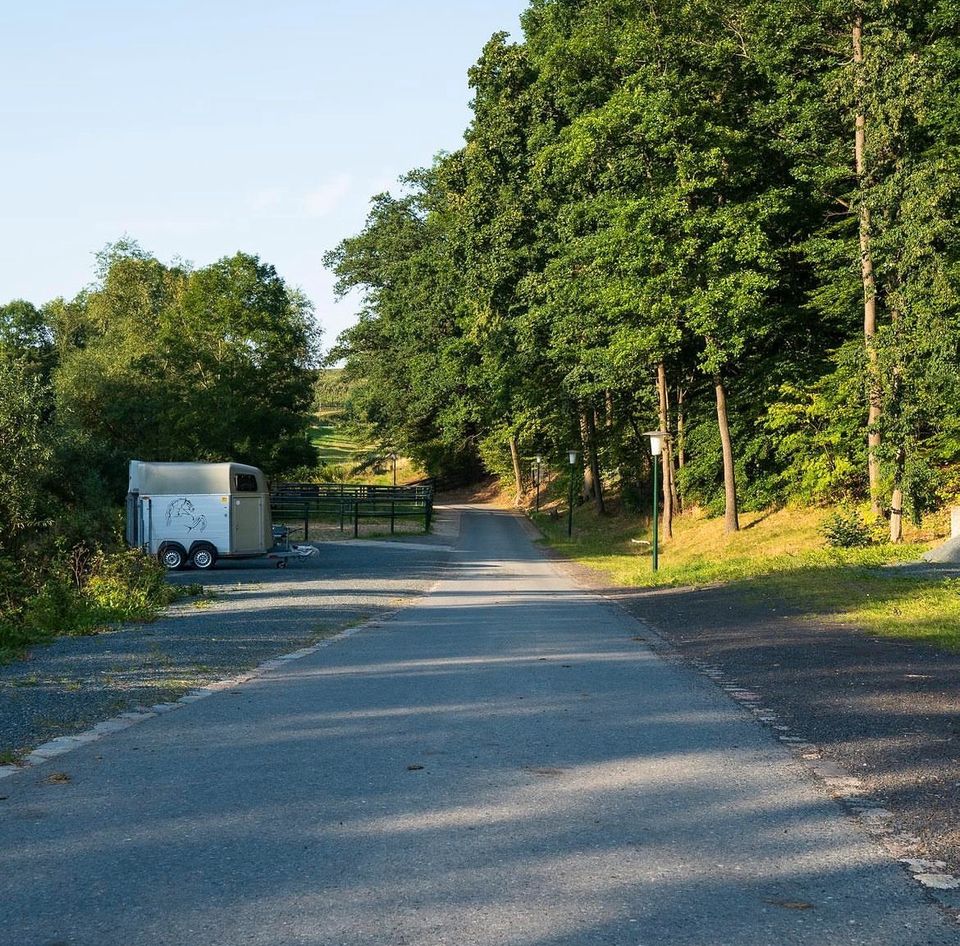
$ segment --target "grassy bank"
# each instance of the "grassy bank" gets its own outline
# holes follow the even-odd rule
[[[628,586],[691,586],[718,583],[736,584],[746,594],[778,599],[812,617],[848,623],[876,634],[919,640],[952,649],[960,649],[960,580],[920,578],[887,566],[915,560],[934,540],[944,524],[935,520],[927,530],[910,529],[904,545],[877,544],[865,548],[829,549],[821,531],[830,509],[785,509],[742,515],[740,533],[724,535],[722,521],[695,510],[675,519],[673,539],[660,542],[660,570],[652,572],[649,520],[623,513],[599,517],[590,506],[576,510],[574,536],[568,540],[565,519],[533,514],[550,545],[571,558],[608,576],[613,584]]]

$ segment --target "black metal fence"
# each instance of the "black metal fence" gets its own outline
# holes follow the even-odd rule
[[[302,524],[303,540],[309,542],[311,522],[316,528],[320,521],[338,523],[341,532],[352,527],[354,537],[358,537],[360,519],[372,519],[389,522],[391,535],[395,532],[397,520],[422,518],[424,532],[429,532],[433,510],[433,484],[421,484],[410,486],[374,486],[358,484],[279,483],[271,490],[271,510],[275,522]]]

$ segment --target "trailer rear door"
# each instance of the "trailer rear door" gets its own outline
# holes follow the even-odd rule
[[[264,497],[259,495],[255,496],[241,496],[233,495],[232,500],[231,531],[231,552],[236,554],[251,553],[259,553],[265,551],[263,540]]]

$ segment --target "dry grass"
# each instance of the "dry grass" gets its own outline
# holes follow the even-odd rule
[[[879,545],[863,549],[828,549],[820,530],[831,509],[789,508],[742,514],[740,532],[726,535],[722,519],[709,517],[697,508],[675,518],[673,539],[660,538],[659,571],[652,572],[651,532],[648,517],[626,514],[598,516],[591,506],[576,510],[573,539],[567,539],[565,518],[551,519],[549,514],[536,517],[551,545],[607,575],[620,584],[649,586],[662,585],[693,585],[731,581],[814,566],[831,567],[845,565],[867,567],[916,558],[923,547],[919,533],[910,534],[908,543],[900,546]]]

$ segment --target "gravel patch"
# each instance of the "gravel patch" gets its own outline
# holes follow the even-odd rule
[[[434,539],[410,548],[401,543],[320,543],[318,556],[295,560],[283,571],[267,560],[220,562],[215,570],[202,574],[189,570],[172,575],[170,581],[181,585],[202,581],[208,597],[180,602],[151,624],[127,626],[91,637],[61,638],[47,646],[34,646],[26,659],[0,668],[0,763],[11,753],[19,755],[54,737],[76,733],[120,713],[176,699],[192,689],[242,673],[268,659],[313,642],[403,604],[421,594],[442,575],[450,550]]]

